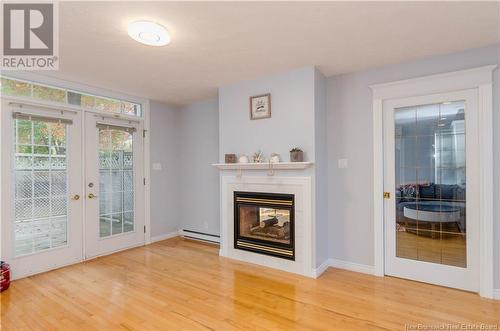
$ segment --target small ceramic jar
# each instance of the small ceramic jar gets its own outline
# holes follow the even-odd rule
[[[280,162],[280,158],[279,154],[275,153],[272,153],[269,160],[271,164],[272,163],[278,163]]]
[[[238,163],[249,163],[249,159],[247,155],[244,154],[240,156],[238,160]]]

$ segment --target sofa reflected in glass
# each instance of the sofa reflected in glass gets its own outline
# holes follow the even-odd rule
[[[400,230],[434,238],[451,233],[466,233],[466,190],[465,186],[459,185],[438,184],[430,183],[421,185],[409,184],[400,186],[396,191],[396,202],[397,222]]]

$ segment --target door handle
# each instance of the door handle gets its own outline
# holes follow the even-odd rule
[[[386,199],[390,199],[390,192],[384,192],[383,196],[385,200]]]
[[[89,199],[92,199],[97,198],[97,195],[92,194],[94,193],[89,193],[88,196]]]
[[[77,194],[72,197],[71,198],[72,200],[76,200],[75,201],[80,199],[80,196]]]

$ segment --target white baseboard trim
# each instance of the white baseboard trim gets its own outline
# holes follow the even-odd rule
[[[351,271],[368,274],[373,275],[375,274],[375,267],[373,266],[351,262],[350,262],[332,258],[328,260],[329,262],[329,266],[332,267]]]
[[[191,239],[200,240],[206,242],[217,244],[220,244],[220,237],[215,235],[206,234],[199,232],[182,229],[179,230],[179,235],[186,238]]]
[[[313,278],[317,278],[321,276],[328,268],[330,265],[330,259],[327,259],[318,267],[313,270],[313,275],[312,273]]]
[[[150,242],[152,243],[168,239],[175,237],[180,235],[180,230],[177,231],[160,235],[151,237]]]
[[[500,300],[500,289],[493,289],[493,299],[498,300]]]

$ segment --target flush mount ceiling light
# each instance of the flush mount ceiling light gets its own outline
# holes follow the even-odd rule
[[[137,21],[131,22],[128,26],[128,35],[133,39],[141,43],[152,46],[162,46],[166,45],[170,43],[170,35],[166,28],[159,24],[149,21]]]

